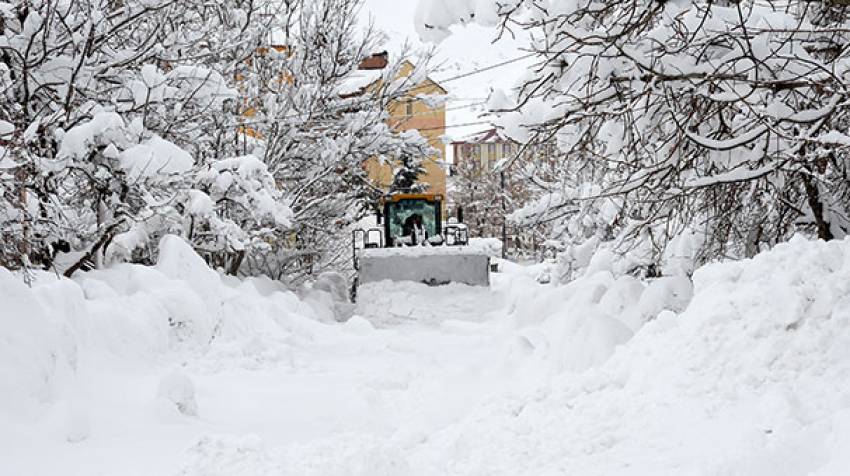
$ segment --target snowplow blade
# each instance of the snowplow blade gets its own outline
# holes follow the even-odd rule
[[[490,259],[488,255],[465,247],[408,247],[404,248],[382,248],[361,250],[359,261],[359,282],[362,284],[387,280],[420,282],[431,285],[441,285],[451,283],[461,283],[473,286],[489,286],[489,275]]]

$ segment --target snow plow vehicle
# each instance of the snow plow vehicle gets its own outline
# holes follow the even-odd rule
[[[352,301],[356,298],[357,286],[386,280],[419,282],[434,286],[456,282],[474,286],[489,286],[490,258],[487,253],[470,247],[466,225],[459,223],[444,223],[442,217],[442,196],[429,194],[392,194],[382,201],[382,212],[377,218],[378,226],[366,229],[360,228],[353,231],[353,257],[356,274],[352,291]]]

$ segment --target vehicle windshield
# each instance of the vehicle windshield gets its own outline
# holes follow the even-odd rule
[[[432,237],[440,234],[436,220],[439,202],[430,202],[426,200],[418,199],[404,199],[389,204],[387,220],[389,225],[390,238],[395,238],[405,236],[405,223],[415,219],[414,215],[419,215],[422,224],[428,236]]]

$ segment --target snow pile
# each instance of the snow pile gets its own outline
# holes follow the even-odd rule
[[[501,240],[497,238],[470,238],[469,241],[468,248],[491,257],[501,258],[502,254],[503,244]]]
[[[696,270],[693,289],[683,278],[668,277],[648,282],[616,275],[612,258],[603,250],[593,256],[579,278],[565,286],[538,284],[542,265],[523,267],[506,261],[489,288],[458,285],[431,287],[416,283],[376,283],[362,287],[355,315],[343,324],[316,322],[336,318],[320,305],[345,295],[340,276],[328,275],[297,297],[270,280],[240,280],[216,275],[179,238],[167,237],[156,268],[126,265],[80,275],[75,281],[39,276],[32,290],[5,269],[0,272],[0,444],[11,456],[0,461],[2,474],[56,474],[56,467],[73,468],[69,474],[302,475],[524,475],[843,475],[850,464],[850,246],[850,241],[823,243],[797,239],[747,261],[715,264]]]
[[[483,321],[503,307],[503,300],[498,292],[482,286],[472,286],[456,283],[436,287],[410,281],[385,281],[362,284],[358,290],[356,313],[373,323],[382,326],[397,325],[401,323],[441,323],[447,320],[456,319],[460,316],[468,320]]]
[[[579,372],[600,364],[607,360],[617,347],[627,342],[648,318],[639,311],[639,303],[650,290],[637,279],[630,277],[615,278],[610,269],[592,270],[584,276],[564,286],[541,286],[534,274],[529,274],[521,279],[514,278],[506,292],[510,316],[518,327],[517,344],[551,374],[566,371]],[[657,306],[663,308],[673,308],[675,304],[661,296],[655,302]]]
[[[425,474],[536,474],[629,475],[657,474],[842,475],[850,463],[850,360],[850,241],[823,243],[795,239],[749,261],[708,265],[695,273],[696,292],[690,305],[679,315],[667,311],[643,327],[627,345],[621,347],[602,366],[576,375],[567,374],[524,398],[498,400],[472,414],[468,419],[432,438],[413,457]],[[583,310],[564,306],[563,313],[568,317]]]
[[[0,365],[0,416],[37,415],[48,405],[67,398],[79,373],[116,365],[146,366],[166,362],[180,353],[228,353],[233,346],[240,347],[240,359],[254,360],[258,357],[245,347],[245,341],[254,342],[254,347],[269,347],[268,342],[283,341],[302,331],[310,334],[316,312],[290,292],[265,286],[260,280],[228,281],[209,268],[187,243],[175,236],[165,236],[160,244],[160,258],[156,267],[122,264],[109,269],[81,274],[76,280],[59,279],[48,273],[37,274],[33,289],[27,288],[17,276],[0,267]],[[158,392],[160,396],[173,402],[181,412],[190,415],[198,412],[191,381],[178,373],[163,376]]]
[[[188,376],[182,373],[174,372],[164,376],[160,382],[159,387],[157,392],[158,396],[171,402],[175,405],[180,413],[190,416],[198,416],[198,408],[196,398],[196,392],[194,384]]]
[[[0,314],[0,393],[7,404],[9,399],[17,397],[16,402],[45,402],[51,399],[55,390],[53,376],[63,361],[74,362],[73,349],[63,348],[61,341],[62,326],[56,324],[56,319],[41,306],[33,292],[22,283],[20,279],[4,268],[0,268],[0,292],[2,307]],[[0,415],[8,411],[10,415],[23,408],[10,409],[7,405],[0,405]],[[59,356],[65,352],[72,354],[61,360]]]

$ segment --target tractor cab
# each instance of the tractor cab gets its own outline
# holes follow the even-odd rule
[[[379,226],[367,229],[358,229],[354,231],[355,250],[359,246],[368,249],[426,245],[433,246],[459,246],[468,245],[468,234],[466,225],[450,219],[448,223],[444,223],[442,215],[443,196],[434,194],[413,194],[405,193],[390,195],[382,200],[380,208],[381,212],[376,219]]]
[[[443,199],[442,195],[405,193],[386,196],[380,204],[381,213],[377,217],[377,226],[367,229],[357,229],[353,231],[353,259],[356,271],[354,294],[358,283],[384,281],[414,281],[434,285],[456,282],[472,285],[489,286],[489,256],[482,252],[470,249],[467,228],[462,222],[444,223],[442,215]]]

